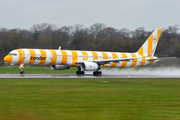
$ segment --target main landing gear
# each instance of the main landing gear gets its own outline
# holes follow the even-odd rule
[[[100,71],[94,71],[93,74],[94,76],[98,76],[102,75],[102,72]]]
[[[23,71],[24,65],[22,64],[20,64],[19,68],[21,69],[20,74],[24,74],[26,72]]]
[[[100,71],[94,71],[93,74],[95,76],[101,76],[102,74],[102,72]],[[86,73],[83,71],[76,71],[76,74],[79,75],[84,75]]]
[[[83,69],[79,66],[76,68],[78,68],[78,72],[77,70],[76,73],[78,75],[84,75],[85,73],[85,72],[81,70]]]
[[[84,69],[83,70],[80,66],[76,67],[78,68],[78,72],[77,70],[76,73],[78,75],[84,75],[85,74]],[[100,71],[98,71],[99,69],[95,71],[93,73],[94,76],[101,76],[102,74],[102,72]],[[88,71],[88,70],[87,69],[87,71]]]

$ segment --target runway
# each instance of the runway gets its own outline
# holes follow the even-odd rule
[[[129,74],[130,75],[124,74],[104,74],[100,76],[94,76],[91,74],[87,74],[79,76],[75,74],[26,74],[22,75],[18,74],[0,74],[0,78],[180,78],[180,75],[143,75],[145,74],[141,75]]]

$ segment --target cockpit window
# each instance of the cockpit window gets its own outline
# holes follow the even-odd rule
[[[16,53],[10,53],[8,55],[18,56],[17,55]]]

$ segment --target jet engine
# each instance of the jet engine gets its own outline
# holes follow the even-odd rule
[[[64,65],[51,65],[51,69],[54,70],[62,70],[69,69],[71,67]]]
[[[100,68],[97,63],[91,62],[84,62],[81,64],[81,68],[85,71],[95,71],[100,69]]]

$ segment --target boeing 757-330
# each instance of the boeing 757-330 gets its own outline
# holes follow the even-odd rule
[[[21,70],[19,74],[24,74],[24,73],[23,69],[24,65],[50,65],[53,70],[61,70],[68,69],[71,67],[77,67],[78,69],[79,70],[75,73],[78,75],[82,75],[87,71],[94,71],[93,74],[96,75],[100,75],[103,73],[99,70],[103,67],[120,68],[126,68],[142,66],[154,63],[160,60],[159,59],[159,58],[154,56],[155,51],[159,40],[162,29],[156,29],[145,42],[140,48],[137,52],[132,53],[114,52],[110,52],[90,51],[68,50],[61,50],[61,48],[57,49],[58,50],[46,49],[20,49],[12,50],[8,55],[4,57],[4,61],[10,63],[17,64],[19,65]]]

